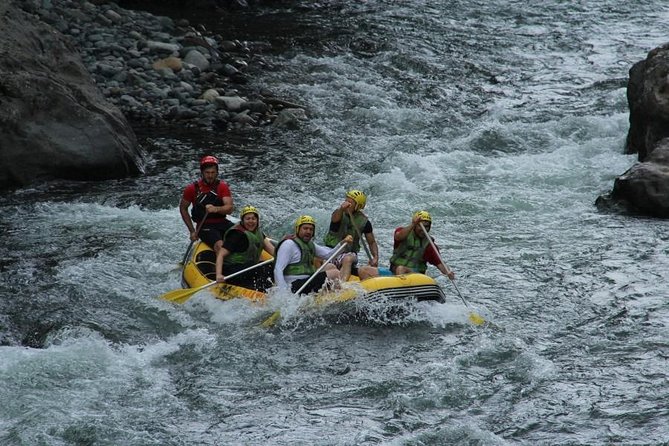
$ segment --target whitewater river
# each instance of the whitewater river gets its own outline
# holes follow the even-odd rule
[[[668,41],[669,9],[663,1],[381,1],[313,2],[227,14],[232,25],[207,18],[226,37],[273,43],[263,56],[270,69],[253,75],[254,82],[308,108],[309,120],[296,130],[263,129],[242,134],[197,135],[176,127],[140,134],[149,155],[148,173],[144,177],[103,183],[50,183],[4,193],[0,199],[0,445],[45,445],[660,445],[669,443],[669,222],[598,212],[593,203],[637,158],[622,152],[628,128],[626,85],[628,69],[651,49]],[[158,296],[180,286],[179,264],[189,240],[176,208],[182,188],[197,175],[197,158],[206,152],[218,155],[237,204],[260,207],[265,230],[280,238],[301,212],[315,216],[321,238],[329,216],[349,187],[365,190],[384,265],[390,256],[393,228],[408,223],[413,210],[428,209],[434,218],[432,231],[465,299],[489,322],[481,328],[468,323],[466,308],[447,279],[439,278],[447,296],[447,304],[413,304],[403,320],[386,320],[376,307],[358,309],[369,314],[368,321],[298,311],[295,299],[279,295],[269,303],[286,317],[271,331],[257,326],[269,310],[198,294],[184,306],[174,306]]]

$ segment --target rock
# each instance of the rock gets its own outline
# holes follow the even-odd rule
[[[644,161],[658,141],[669,135],[669,78],[667,74],[669,69],[669,43],[649,52],[646,59],[637,63],[631,68],[627,91],[627,95],[630,112],[630,126],[626,143],[626,153],[639,153],[639,161]]]
[[[599,196],[595,204],[601,208],[621,210],[656,217],[669,218],[669,43],[650,51],[645,60],[636,63],[630,70],[630,76],[627,89],[627,96],[630,112],[630,126],[626,142],[626,153],[638,153],[638,162],[615,180],[613,189],[610,194]]]
[[[202,72],[206,71],[210,68],[210,63],[207,59],[203,54],[196,50],[190,50],[184,58],[184,62],[191,65],[195,66]]]
[[[288,108],[281,111],[274,122],[272,126],[283,128],[295,129],[299,128],[300,122],[301,121],[307,120],[306,114],[304,109],[298,108]]]
[[[663,218],[669,218],[669,138],[665,138],[658,144],[644,162],[637,163],[622,175],[616,178],[610,199],[621,204],[631,212]]]
[[[201,98],[206,101],[214,103],[216,98],[220,97],[220,95],[218,91],[214,89],[208,89],[202,94]]]
[[[263,114],[268,112],[269,106],[263,102],[261,101],[249,101],[245,103],[244,103],[242,108],[244,109],[248,109],[250,112]]]
[[[153,69],[158,70],[165,68],[169,68],[174,72],[178,72],[182,70],[183,66],[182,60],[177,57],[171,56],[166,58],[155,61],[152,65]]]
[[[133,132],[125,118],[117,108],[105,100],[83,65],[80,57],[68,39],[54,29],[22,11],[18,0],[4,0],[0,5],[0,53],[3,61],[0,68],[0,188],[23,186],[48,178],[58,178],[80,180],[96,180],[122,177],[143,171],[143,157]]]
[[[148,47],[151,52],[160,53],[160,52],[167,53],[176,53],[180,50],[180,45],[171,43],[161,42],[150,40],[146,42],[146,46]]]
[[[228,111],[234,112],[238,112],[242,110],[242,108],[246,102],[246,100],[238,96],[219,96],[214,99],[214,101],[219,107],[223,108]]]

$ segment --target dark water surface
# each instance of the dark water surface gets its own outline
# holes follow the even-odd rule
[[[476,1],[287,2],[226,13],[223,19],[193,11],[190,18],[225,36],[256,42],[271,69],[252,73],[255,84],[308,107],[310,120],[297,131],[268,129],[234,134],[203,135],[179,129],[138,129],[151,158],[144,177],[100,183],[52,183],[12,192],[0,198],[0,402],[0,444],[190,445],[195,444],[352,445],[669,444],[667,360],[669,356],[668,222],[599,213],[592,204],[636,158],[621,154],[629,123],[625,91],[628,68],[665,40],[669,8],[661,1],[619,2],[604,0],[574,3],[551,0],[542,2]],[[446,279],[438,278],[448,296],[447,304],[410,304],[405,318],[388,321],[372,304],[353,309],[370,316],[364,321],[347,318],[337,310],[304,312],[295,297],[276,295],[269,304],[285,316],[277,327],[268,331],[257,325],[271,311],[240,302],[220,302],[203,293],[178,308],[157,297],[179,286],[179,263],[189,240],[176,208],[182,187],[197,174],[197,157],[209,151],[223,159],[222,176],[230,183],[238,208],[250,202],[261,209],[264,228],[275,238],[285,234],[300,213],[316,217],[319,237],[348,187],[364,189],[384,264],[391,255],[393,228],[408,223],[411,212],[423,207],[434,215],[433,232],[465,298],[491,323],[481,328],[468,323],[466,309]]]

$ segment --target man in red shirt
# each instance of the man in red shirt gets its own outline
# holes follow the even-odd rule
[[[190,233],[190,240],[195,241],[198,237],[218,253],[222,246],[223,235],[234,224],[227,219],[227,215],[233,211],[233,201],[229,187],[226,182],[219,179],[218,160],[213,156],[205,156],[200,161],[201,178],[186,186],[179,204],[180,214]],[[188,208],[192,205],[191,214],[189,215]]]
[[[429,232],[432,221],[430,214],[426,211],[417,211],[413,216],[411,224],[407,226],[397,228],[394,233],[394,249],[393,254],[390,260],[390,269],[393,274],[405,274],[413,272],[425,273],[427,268],[427,263],[435,265],[441,272],[452,280],[454,279],[455,275],[442,261],[440,256],[431,245],[428,239],[429,235],[422,230],[420,223],[424,226],[425,230]]]

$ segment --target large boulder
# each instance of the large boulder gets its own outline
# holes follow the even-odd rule
[[[655,146],[644,162],[637,163],[616,179],[614,183],[614,187],[610,198],[630,211],[641,214],[664,218],[669,218],[669,138],[665,138]]]
[[[630,124],[626,144],[626,153],[638,153],[638,162],[622,175],[615,180],[612,193],[598,197],[596,204],[604,208],[615,208],[634,213],[663,218],[669,218],[669,43],[649,52],[646,59],[637,63],[631,68],[627,91],[627,95],[630,112]]]
[[[80,180],[97,180],[122,177],[143,171],[142,155],[133,131],[120,111],[104,99],[81,62],[81,58],[68,39],[45,23],[21,10],[18,0],[0,2],[0,89],[0,187],[5,188],[26,185],[44,178],[58,178]]]
[[[643,162],[653,149],[657,142],[669,135],[669,43],[649,52],[646,59],[637,63],[631,68],[627,91],[627,96],[630,112],[630,126],[626,143],[626,153],[638,153],[638,160]]]

